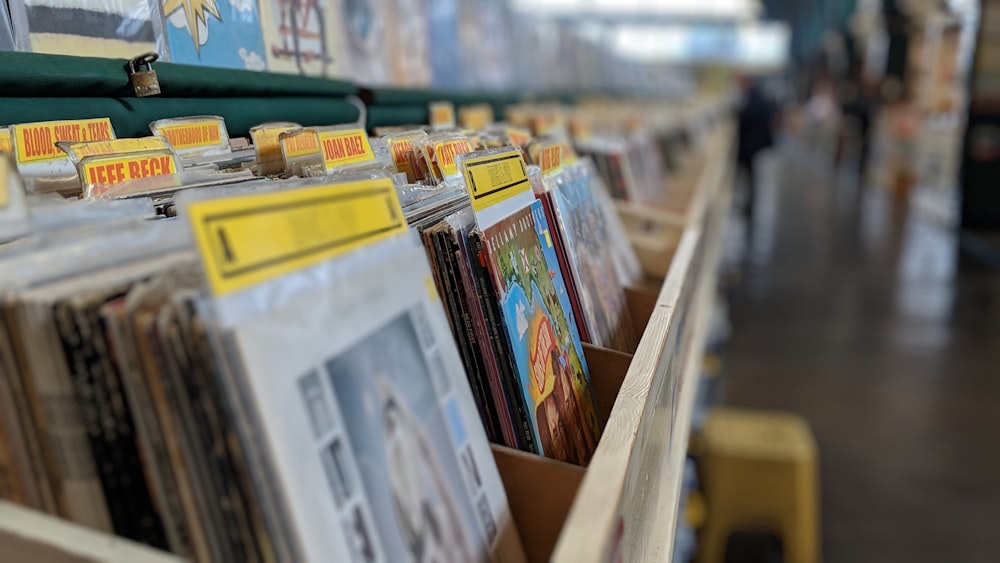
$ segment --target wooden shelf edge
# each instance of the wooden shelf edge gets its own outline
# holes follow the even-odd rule
[[[671,557],[693,400],[709,322],[715,267],[719,257],[716,240],[722,237],[716,232],[704,232],[713,208],[731,175],[732,126],[726,123],[715,130],[697,187],[687,211],[685,227],[650,318],[611,413],[601,441],[586,474],[555,549],[552,561],[561,562],[609,561],[620,557],[630,561],[668,561]]]
[[[5,501],[0,500],[0,559],[7,561],[42,563],[184,563],[185,559],[115,536],[74,524],[68,521]]]

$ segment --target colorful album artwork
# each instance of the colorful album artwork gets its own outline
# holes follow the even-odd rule
[[[617,278],[609,240],[607,223],[601,204],[591,186],[589,176],[584,175],[556,187],[549,193],[557,219],[558,226],[580,295],[584,316],[595,344],[631,353],[636,345],[628,314],[624,291]]]
[[[600,435],[587,368],[580,339],[541,202],[536,201],[484,231],[491,269],[517,365],[521,386],[541,452],[548,457],[582,465],[588,462]]]
[[[160,0],[164,21],[164,35],[172,62],[205,66],[260,71],[267,70],[259,8],[257,0]]]
[[[81,0],[26,0],[22,3],[9,3],[15,34],[28,44],[24,46],[37,53],[114,58],[137,55],[156,50],[156,36],[149,0],[86,1]]]
[[[343,79],[347,74],[344,29],[341,17],[341,0],[269,0],[261,5],[261,26],[268,71]]]

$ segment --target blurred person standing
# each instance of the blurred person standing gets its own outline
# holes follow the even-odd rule
[[[871,127],[876,109],[875,101],[869,93],[871,88],[859,70],[850,79],[846,81],[841,90],[841,109],[844,119],[841,135],[841,147],[838,153],[838,163],[840,162],[845,143],[853,141],[857,144],[857,168],[859,175],[863,177],[865,173],[870,153],[870,147]]]
[[[739,173],[745,177],[746,195],[743,210],[748,217],[752,217],[756,194],[756,185],[754,161],[759,152],[772,146],[774,142],[773,124],[776,111],[775,105],[764,92],[759,83],[748,77],[742,77],[741,87],[744,93],[742,104],[738,113],[738,159]]]

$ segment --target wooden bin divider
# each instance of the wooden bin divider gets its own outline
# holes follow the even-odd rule
[[[540,563],[549,560],[586,469],[575,465],[557,461],[533,454],[493,444],[491,447],[505,488],[513,519],[521,540],[528,563]],[[628,354],[585,344],[584,352],[589,369],[599,421],[603,428],[617,395],[632,357]]]
[[[629,315],[633,326],[634,333],[639,337],[643,334],[655,308],[658,295],[658,288],[656,289],[633,285],[624,288]]]
[[[585,472],[582,467],[549,459],[533,454],[493,444],[491,448],[505,489],[512,516],[522,544],[528,563],[541,563],[549,560]]]

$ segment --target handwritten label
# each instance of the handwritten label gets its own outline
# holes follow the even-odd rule
[[[435,129],[450,129],[456,127],[455,111],[454,106],[451,102],[443,101],[429,103],[429,117],[430,125]]]
[[[439,142],[434,145],[434,152],[437,165],[443,178],[449,177],[458,173],[458,167],[455,161],[455,157],[459,154],[471,152],[471,145],[466,139],[457,140],[443,141]]]
[[[279,141],[283,155],[287,159],[318,154],[320,150],[319,139],[315,130],[308,129],[289,132],[285,132],[279,136]]]
[[[222,144],[228,136],[224,129],[225,125],[222,120],[201,120],[173,125],[156,126],[153,133],[163,136],[174,149],[180,150],[210,147]]]
[[[350,129],[352,130],[324,131],[320,133],[320,140],[326,169],[329,171],[337,167],[375,159],[367,134],[361,129]]]
[[[525,165],[520,151],[513,151],[504,153],[480,156],[466,159],[462,165],[467,188],[475,210],[479,211],[531,189]]]
[[[13,125],[11,129],[18,165],[62,159],[66,158],[66,154],[55,145],[60,141],[82,142],[111,140],[115,138],[109,117],[98,119],[41,122]]]
[[[210,285],[214,295],[224,295],[288,274],[406,231],[407,227],[392,180],[385,178],[334,184],[288,191],[246,195],[191,203],[187,212]]]
[[[177,173],[178,167],[174,155],[169,152],[150,152],[124,156],[120,155],[112,155],[89,157],[83,160],[79,166],[81,179],[86,186],[102,186],[106,189],[91,189],[89,193],[94,196],[107,192],[110,187],[127,181],[132,180]]]

